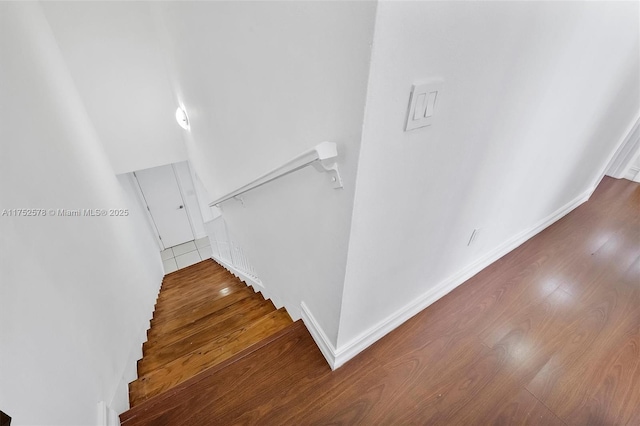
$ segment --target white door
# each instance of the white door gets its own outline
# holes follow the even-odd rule
[[[188,241],[195,240],[174,170],[172,165],[166,165],[139,171],[134,173],[137,179],[145,201],[152,217],[160,238],[165,249]]]

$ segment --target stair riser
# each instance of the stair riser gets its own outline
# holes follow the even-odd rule
[[[212,367],[248,347],[288,326],[292,322],[285,310],[279,310],[259,319],[241,331],[236,331],[233,337],[229,339],[227,345],[220,347],[218,345],[204,346],[197,351],[177,359],[141,377],[130,384],[130,393],[132,406],[161,393],[205,370]]]
[[[153,350],[170,345],[180,340],[186,336],[192,335],[226,320],[239,312],[249,311],[262,304],[264,300],[258,297],[248,297],[200,318],[194,322],[176,329],[171,333],[160,334],[153,337],[149,337],[148,341],[143,344],[143,353],[145,356]]]
[[[201,332],[188,337],[171,345],[157,348],[153,351],[149,352],[138,365],[138,374],[144,375],[180,357],[195,351],[199,350],[202,346],[218,344],[222,346],[228,342],[228,338],[220,337],[212,341],[213,336],[217,336],[223,333],[228,336],[233,335],[233,330],[241,330],[255,320],[273,311],[273,307],[266,305],[255,307],[255,308],[243,314],[238,314]]]
[[[212,261],[205,261],[166,276],[160,291],[150,329],[147,333],[148,340],[143,346],[143,358],[138,361],[138,379],[129,385],[131,407],[153,397],[196,375],[246,351],[248,347],[257,347],[265,339],[293,323],[284,309],[276,310],[271,301],[266,301],[229,272]]]
[[[197,301],[201,299],[201,297],[210,294],[226,293],[230,289],[234,289],[246,287],[241,283],[228,281],[217,285],[202,285],[187,292],[183,290],[182,292],[166,300],[158,299],[156,303],[155,313],[160,313],[178,309],[184,306]]]
[[[211,301],[207,304],[199,306],[198,309],[183,313],[169,320],[160,322],[153,323],[147,334],[149,340],[161,338],[160,336],[168,334],[188,325],[193,324],[201,318],[214,313],[238,301],[257,296],[249,290],[242,292],[237,292],[229,295],[224,298]]]

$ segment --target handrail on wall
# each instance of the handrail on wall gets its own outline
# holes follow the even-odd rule
[[[299,155],[280,166],[251,181],[251,182],[236,189],[217,199],[209,204],[210,207],[216,206],[223,202],[256,188],[281,177],[310,165],[311,165],[319,171],[329,173],[334,188],[338,189],[343,187],[342,181],[337,164],[337,148],[335,143],[325,141]]]

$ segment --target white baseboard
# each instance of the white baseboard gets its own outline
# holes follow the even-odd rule
[[[638,176],[640,172],[640,168],[634,167],[633,166],[629,168],[624,176],[624,180],[625,179],[633,181],[637,181]]]
[[[640,110],[633,121],[628,127],[622,139],[618,144],[616,150],[612,153],[610,158],[598,181],[599,182],[605,174],[618,179],[623,178],[627,178],[628,170],[633,164],[640,148]]]
[[[102,401],[97,404],[98,417],[97,426],[120,426],[120,420],[118,414],[112,409],[103,401]]]
[[[368,329],[346,344],[336,348],[331,343],[324,332],[303,301],[301,310],[303,320],[314,340],[327,360],[332,369],[338,368],[394,329],[450,292],[476,274],[563,217],[589,199],[596,187],[592,187],[569,202],[531,227],[519,233],[507,241],[450,277],[442,281],[407,305]]]
[[[325,358],[333,371],[339,366],[336,366],[336,359],[337,357],[335,348],[328,338],[323,330],[303,300],[301,303],[301,317],[306,327]]]

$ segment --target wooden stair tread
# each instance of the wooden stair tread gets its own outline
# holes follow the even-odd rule
[[[170,317],[163,321],[151,322],[151,328],[147,334],[149,339],[154,337],[171,331],[195,322],[199,319],[208,315],[216,312],[240,300],[251,297],[256,297],[254,293],[247,288],[241,290],[235,291],[229,294],[224,297],[206,301],[206,303],[201,304],[186,312],[181,312]]]
[[[180,269],[174,273],[169,274],[164,277],[165,284],[169,286],[177,286],[182,285],[185,278],[189,279],[198,276],[208,276],[226,272],[224,268],[212,260],[206,260],[195,264],[185,268]]]
[[[204,286],[202,289],[196,288],[197,283],[192,284],[191,288],[187,287],[180,289],[180,294],[174,296],[168,300],[164,300],[158,297],[154,310],[154,319],[157,321],[163,315],[159,315],[177,309],[181,309],[200,304],[207,300],[209,295],[217,295],[223,297],[231,292],[241,289],[245,289],[248,287],[243,283],[239,281],[232,283],[226,283],[220,286]],[[163,289],[159,294],[163,295]]]
[[[292,322],[287,312],[281,309],[265,316],[247,326],[226,335],[222,338],[223,342],[218,339],[201,347],[197,350],[172,361],[138,379],[130,384],[131,405],[136,405],[141,401],[157,395],[197,374],[202,371],[215,365],[234,355],[252,344],[256,343],[287,326]]]
[[[202,276],[208,276],[226,271],[224,268],[211,259],[207,259],[207,260],[199,262],[195,264],[178,270],[164,276],[163,281],[163,288],[169,289],[175,286],[180,286],[184,285],[185,280],[189,280],[195,277]]]
[[[186,300],[192,300],[195,292],[218,291],[229,286],[236,285],[245,286],[237,277],[232,276],[225,270],[226,274],[219,273],[199,279],[195,277],[185,278],[185,282],[167,289],[163,283],[162,290],[157,299],[157,306],[165,306],[169,307],[183,303]]]
[[[178,279],[177,277],[172,281],[167,282],[163,281],[161,294],[159,295],[158,300],[170,300],[176,296],[182,295],[183,290],[192,286],[194,281],[197,281],[198,287],[216,287],[225,284],[229,279],[232,280],[236,277],[229,277],[224,274],[229,272],[223,270],[213,274],[201,273],[205,276],[199,278],[197,274],[182,276]]]
[[[158,323],[172,317],[177,312],[183,312],[195,309],[201,305],[211,302],[212,300],[222,298],[234,292],[249,290],[246,286],[240,283],[233,283],[216,290],[204,289],[186,290],[182,291],[189,296],[187,297],[183,296],[184,300],[173,303],[166,303],[158,302],[155,307],[154,316],[152,321]]]
[[[322,362],[325,362],[316,346],[301,320],[297,320],[277,332],[220,363],[206,370],[165,392],[144,401],[120,415],[121,424],[128,426],[150,424],[164,413],[174,410],[181,405],[185,394],[198,395],[204,389],[220,388],[221,393],[230,392],[238,386],[242,386],[241,376],[247,376],[255,372],[268,372],[267,366],[278,364],[285,365],[292,360],[300,360],[304,361],[310,352]],[[225,380],[220,380],[221,376],[225,376]],[[243,371],[239,376],[238,371]]]
[[[238,330],[242,330],[249,326],[255,321],[275,311],[275,309],[271,303],[264,303],[254,307],[253,309],[242,312],[237,312],[233,315],[206,328],[196,333],[187,336],[169,345],[156,347],[149,351],[144,357],[138,365],[138,375],[144,375],[180,357],[188,354],[206,346],[210,346],[215,342],[220,342],[220,346],[226,344],[228,337]]]
[[[143,350],[144,357],[138,361],[138,379],[129,384],[130,404],[134,407],[144,401],[163,393],[205,371],[247,352],[248,348],[252,351],[268,342],[271,337],[280,333],[293,322],[284,309],[276,310],[271,301],[267,301],[218,264],[211,260],[198,263],[165,276],[156,302],[154,314]]]
[[[212,260],[207,260],[198,263],[165,276],[162,283],[162,291],[158,297],[158,300],[166,299],[170,299],[177,294],[181,294],[184,288],[191,290],[194,283],[199,287],[206,286],[216,286],[222,284],[227,279],[235,280],[236,278],[223,268]]]
[[[143,346],[143,352],[145,355],[155,349],[170,345],[180,340],[202,331],[243,312],[249,311],[264,303],[264,299],[256,294],[256,295],[244,298],[196,320],[177,329],[172,330],[171,333],[166,333],[159,335],[151,335]]]

